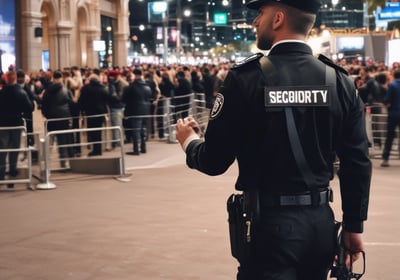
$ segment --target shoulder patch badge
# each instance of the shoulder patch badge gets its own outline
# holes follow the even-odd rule
[[[210,113],[210,120],[217,118],[223,107],[224,101],[224,97],[221,93],[217,93],[215,101],[212,109]]]
[[[236,63],[232,66],[232,69],[235,69],[243,66],[250,62],[255,61],[259,59],[265,55],[262,53],[258,53],[251,55],[251,56]]]

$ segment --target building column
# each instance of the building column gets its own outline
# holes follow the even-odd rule
[[[58,47],[58,67],[56,68],[62,69],[65,67],[71,67],[71,56],[72,48],[74,47],[71,41],[72,30],[73,26],[72,22],[68,21],[60,21],[57,23],[58,39],[58,43],[57,41]]]
[[[114,33],[114,48],[113,48],[115,52],[114,55],[115,62],[113,64],[116,66],[127,66],[128,53],[127,42],[128,38],[128,34],[126,33]]]
[[[87,39],[86,43],[87,47],[87,64],[86,66],[93,68],[97,68],[99,67],[99,63],[98,52],[96,51],[94,51],[93,41],[95,40],[99,40],[99,37],[97,29],[96,30],[88,31],[87,32]]]
[[[100,17],[100,5],[98,0],[94,0],[88,4],[89,16],[88,22],[89,22],[87,31],[87,66],[92,67],[99,68],[99,63],[98,52],[94,51],[93,44],[93,40],[100,40],[100,28],[101,24]]]
[[[42,17],[41,13],[36,12],[32,11],[27,11],[25,10],[21,12],[20,27],[18,37],[20,44],[17,48],[17,66],[27,71],[36,71],[42,68],[42,37],[35,37],[35,28],[41,28],[42,24]]]

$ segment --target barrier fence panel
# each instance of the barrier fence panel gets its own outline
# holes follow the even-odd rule
[[[168,112],[168,143],[176,143],[176,123],[177,119],[186,117],[192,115],[196,120],[199,124],[203,132],[205,130],[205,126],[208,120],[208,115],[206,107],[205,97],[205,93],[191,93],[191,94],[169,98],[167,102],[168,109],[165,110]]]
[[[46,189],[56,188],[56,186],[50,182],[51,171],[64,170],[71,169],[70,162],[74,162],[81,157],[85,159],[85,152],[92,148],[92,152],[87,154],[92,159],[94,158],[99,159],[103,151],[111,151],[118,146],[121,150],[120,176],[125,176],[124,147],[125,137],[128,141],[134,129],[130,126],[131,119],[144,118],[148,121],[145,130],[147,140],[156,136],[160,140],[165,140],[170,143],[176,143],[175,132],[177,119],[191,115],[197,120],[203,131],[208,119],[208,111],[205,105],[205,97],[204,93],[192,93],[187,95],[168,98],[161,98],[156,105],[153,113],[143,116],[133,116],[123,117],[122,113],[117,117],[121,118],[121,126],[111,126],[111,123],[115,122],[115,115],[107,114],[51,119],[45,119],[43,127],[44,129],[43,137],[39,140],[35,141],[35,149],[39,152],[41,176],[43,183],[38,185],[37,188]],[[95,148],[100,152],[92,154]]]
[[[376,105],[372,106],[366,106],[366,128],[370,145],[370,156],[373,158],[381,158],[386,141],[388,116],[387,110],[384,106],[380,105]],[[395,137],[392,145],[391,154],[391,158],[400,158],[400,132],[398,128],[397,128]]]
[[[5,184],[10,188],[14,187],[14,184],[27,184],[29,189],[33,189],[32,184],[32,168],[31,147],[27,146],[27,141],[23,141],[24,138],[21,136],[27,134],[26,126],[18,126],[16,127],[0,127],[0,169],[1,167],[0,176],[0,185]],[[23,169],[20,165],[20,161],[17,159],[20,153],[26,154],[27,164],[26,168],[27,172],[22,172]],[[7,177],[6,174],[7,166],[9,167],[8,171],[9,173]],[[11,174],[11,171],[16,172],[15,174]],[[17,168],[14,170],[10,170],[10,168]],[[11,141],[15,141],[14,143]]]
[[[132,116],[125,116],[123,129],[126,136],[130,139],[133,129],[129,125],[132,119],[145,118],[147,122],[145,133],[147,138],[152,139],[157,135],[159,140],[167,140],[168,143],[176,143],[176,123],[177,119],[192,115],[199,124],[203,131],[205,130],[205,126],[208,120],[208,110],[206,109],[205,94],[203,93],[193,93],[185,95],[168,98],[162,98],[159,100],[155,109],[150,115]]]
[[[37,186],[38,189],[51,189],[56,188],[55,184],[50,182],[51,171],[71,169],[71,162],[75,162],[81,160],[87,160],[88,158],[83,156],[83,151],[89,150],[89,145],[92,149],[92,152],[88,153],[89,158],[98,161],[114,158],[101,157],[103,150],[111,150],[106,147],[111,147],[113,143],[118,143],[120,154],[118,157],[119,171],[119,176],[125,176],[124,145],[122,135],[123,135],[121,126],[107,126],[109,117],[108,115],[103,114],[101,115],[87,116],[80,118],[82,126],[92,126],[99,125],[95,127],[71,129],[72,118],[47,119],[44,124],[45,130],[45,137],[42,141],[43,149],[43,183]],[[115,135],[119,135],[119,138],[114,139],[110,136],[116,131]],[[75,141],[74,135],[79,134],[79,141]],[[78,148],[79,154],[74,153]],[[97,153],[91,153],[94,151]]]
[[[201,130],[203,135],[205,133],[206,127],[209,117],[209,111],[206,107],[205,93],[195,93],[195,96],[193,102],[193,116],[199,124]]]

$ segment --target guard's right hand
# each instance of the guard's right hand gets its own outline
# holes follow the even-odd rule
[[[190,137],[198,136],[196,138],[200,137],[200,129],[198,124],[194,119],[194,118],[190,116],[188,117],[183,119],[179,119],[177,120],[176,131],[176,137],[180,144],[183,145],[186,140]]]
[[[361,256],[361,252],[364,251],[364,247],[361,233],[356,233],[344,231],[342,232],[342,236],[345,247],[346,261],[346,266],[349,267],[350,265],[350,256],[352,257],[352,261],[354,262],[358,260]]]

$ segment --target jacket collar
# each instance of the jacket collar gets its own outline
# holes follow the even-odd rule
[[[284,42],[276,44],[270,51],[268,55],[280,55],[288,53],[296,53],[307,54],[312,55],[312,49],[305,43],[298,41],[286,41],[288,42]]]

